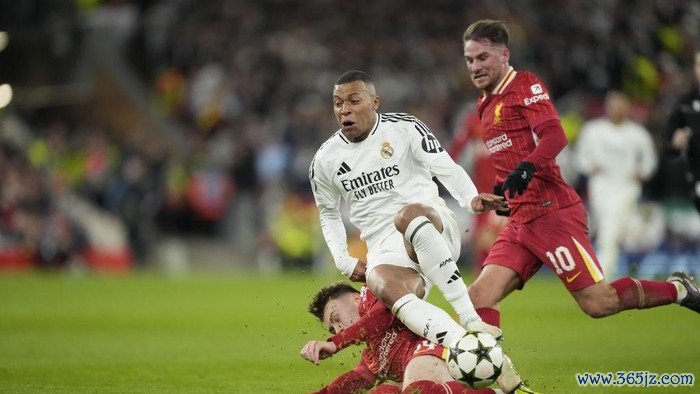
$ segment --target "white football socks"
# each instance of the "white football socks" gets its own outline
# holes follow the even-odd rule
[[[398,299],[392,307],[392,313],[414,333],[434,343],[441,344],[447,347],[466,334],[466,330],[455,321],[443,310],[419,298],[414,294],[410,293]]]
[[[439,288],[445,298],[452,306],[459,317],[462,325],[480,319],[468,295],[467,287],[462,279],[460,272],[446,242],[430,220],[424,216],[418,216],[409,223],[405,233],[405,237],[415,250],[420,267],[428,279]]]

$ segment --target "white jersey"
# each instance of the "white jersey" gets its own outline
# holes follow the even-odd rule
[[[648,131],[641,126],[631,121],[626,121],[620,124],[615,124],[605,118],[590,120],[583,127],[576,145],[577,163],[581,172],[590,176],[593,188],[602,189],[608,192],[616,188],[625,187],[640,188],[640,183],[638,178],[647,179],[653,174],[657,164],[657,159],[652,139]]]
[[[362,239],[367,242],[375,235],[394,225],[394,217],[399,210],[408,204],[419,203],[434,207],[446,206],[432,177],[437,177],[460,205],[471,211],[471,201],[478,193],[472,181],[463,169],[455,163],[444,150],[428,128],[418,119],[408,114],[388,113],[378,114],[376,123],[366,139],[357,143],[350,142],[339,130],[319,148],[311,164],[309,176],[319,213],[323,233],[339,270],[349,278],[358,260],[348,255],[347,238],[339,209],[341,197],[346,203],[351,221],[360,230]]]

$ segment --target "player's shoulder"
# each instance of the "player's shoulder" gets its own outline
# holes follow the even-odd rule
[[[642,139],[651,138],[651,135],[648,129],[641,124],[633,121],[629,121],[629,126],[638,137]]]
[[[430,132],[428,127],[417,117],[409,113],[380,113],[380,126],[384,126],[385,129],[388,126],[399,126],[399,129],[412,132],[417,131],[422,135]]]
[[[349,145],[350,141],[345,137],[339,129],[330,136],[327,140],[323,142],[317,150],[315,157],[318,158],[326,156],[332,152],[336,152],[338,147],[345,145]]]
[[[517,73],[516,77],[516,81],[518,80],[522,82],[522,83],[537,82],[541,82],[540,78],[530,71],[526,70],[518,70]]]
[[[515,90],[520,91],[527,94],[539,94],[546,93],[548,90],[544,83],[534,74],[532,72],[525,70],[520,70],[514,79],[513,84]]]
[[[608,132],[610,123],[609,120],[603,117],[598,117],[589,120],[584,123],[581,128],[580,133],[581,135],[592,136],[596,136],[600,134],[604,134]]]
[[[328,167],[329,164],[323,164],[331,161],[338,157],[338,152],[341,152],[342,146],[351,144],[339,129],[333,135],[320,145],[315,154],[310,164],[310,177],[313,177],[317,170],[321,170]]]
[[[421,121],[412,114],[408,113],[389,112],[389,113],[379,113],[380,123],[394,123],[398,124],[403,123],[413,123]]]
[[[610,120],[604,116],[600,116],[589,120],[585,122],[583,126],[588,129],[594,130],[598,130],[601,126],[607,126],[611,124]]]

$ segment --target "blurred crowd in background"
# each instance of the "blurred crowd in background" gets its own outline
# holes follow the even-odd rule
[[[698,271],[700,218],[692,207],[686,162],[664,153],[666,126],[674,101],[694,84],[693,57],[700,44],[700,3],[686,0],[446,1],[417,2],[405,0],[345,2],[326,0],[197,1],[193,0],[129,1],[78,0],[57,2],[36,0],[0,5],[0,30],[7,32],[8,44],[0,53],[0,82],[12,85],[13,99],[0,113],[0,267],[89,267],[114,271],[163,263],[198,265],[196,259],[182,262],[189,240],[209,239],[232,248],[235,256],[222,256],[222,261],[272,272],[282,269],[331,269],[307,178],[308,166],[317,148],[337,129],[329,99],[335,79],[349,69],[361,69],[374,76],[384,112],[409,112],[422,119],[472,177],[482,193],[491,191],[493,180],[474,113],[477,91],[471,86],[462,55],[461,35],[468,24],[484,17],[506,20],[511,31],[511,65],[534,72],[549,86],[571,144],[559,159],[565,177],[588,203],[586,174],[577,163],[575,151],[580,130],[585,122],[605,115],[605,95],[612,90],[623,92],[630,100],[630,119],[644,126],[653,141],[656,166],[643,182],[642,203],[633,210],[621,242],[620,270],[634,270],[645,276],[661,275],[677,267]],[[463,227],[475,229],[464,236],[462,263],[467,267],[482,259],[503,220],[486,214],[475,219],[459,209]],[[350,228],[352,252],[361,255],[363,246]]]

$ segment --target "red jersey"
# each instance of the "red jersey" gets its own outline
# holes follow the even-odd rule
[[[536,135],[535,128],[546,122],[559,119],[558,114],[552,103],[547,89],[541,81],[531,73],[526,71],[515,72],[511,67],[497,88],[490,94],[485,94],[479,99],[477,108],[483,129],[483,140],[490,153],[496,173],[496,183],[503,183],[508,174],[522,161],[531,161],[527,158],[537,146],[540,135]],[[511,211],[510,220],[516,223],[525,223],[550,211],[566,207],[581,201],[579,196],[563,179],[555,159],[535,163],[537,170],[524,193],[508,199]]]
[[[405,368],[409,361],[416,356],[429,354],[444,358],[445,349],[438,345],[433,344],[413,333],[385,307],[383,303],[364,286],[360,292],[361,298],[359,306],[360,320],[339,334],[333,336],[330,340],[336,344],[338,351],[350,344],[364,342],[367,346],[362,353],[360,363],[376,376],[383,377],[399,382],[403,380]]]

